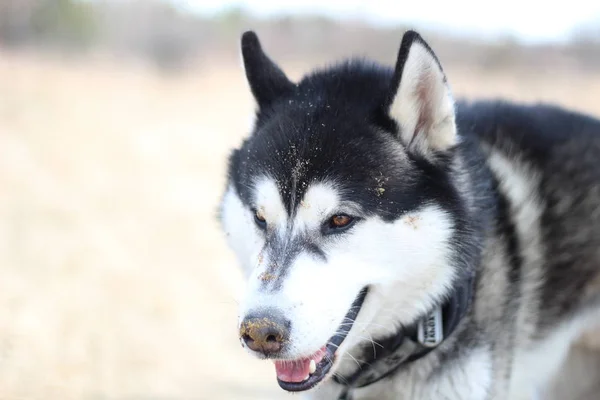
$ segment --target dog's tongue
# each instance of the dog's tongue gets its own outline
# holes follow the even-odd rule
[[[326,353],[326,348],[324,347],[310,357],[296,360],[278,360],[274,361],[277,377],[280,380],[286,382],[296,383],[304,381],[310,374],[310,364],[313,359],[317,365],[321,361]]]
[[[303,359],[299,360],[293,360],[275,361],[276,374],[278,379],[285,382],[295,382],[293,383],[301,382],[309,375],[310,367],[310,359]]]

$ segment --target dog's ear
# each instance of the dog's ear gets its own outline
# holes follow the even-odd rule
[[[284,73],[263,51],[257,35],[252,31],[246,31],[241,38],[241,50],[246,77],[253,95],[258,104],[259,109],[269,106],[273,101],[289,92],[293,90],[294,84],[288,79]]]
[[[388,115],[394,119],[398,126],[401,141],[407,146],[408,150],[424,154],[447,150],[458,142],[455,121],[454,102],[442,68],[436,56],[420,35],[413,31],[407,31],[403,37],[390,89],[385,105]]]

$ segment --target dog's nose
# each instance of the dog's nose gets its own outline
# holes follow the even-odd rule
[[[280,312],[270,309],[250,314],[245,317],[240,327],[240,337],[243,341],[251,350],[262,353],[266,356],[274,355],[280,352],[285,343],[289,337],[289,332],[290,322]]]

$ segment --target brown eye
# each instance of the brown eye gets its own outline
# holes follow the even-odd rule
[[[348,227],[353,223],[355,219],[354,218],[347,215],[341,214],[339,215],[334,215],[329,221],[329,229],[334,230],[340,229]]]
[[[351,217],[344,215],[336,215],[331,218],[331,225],[334,227],[343,227],[347,225],[352,221]]]
[[[259,228],[264,229],[266,228],[266,220],[264,216],[261,211],[257,210],[256,209],[254,214],[255,216],[255,221]]]

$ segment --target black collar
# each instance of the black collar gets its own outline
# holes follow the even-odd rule
[[[433,311],[410,326],[404,327],[396,334],[382,341],[377,342],[382,346],[375,349],[365,347],[365,356],[355,373],[347,377],[334,376],[334,381],[344,386],[344,390],[338,400],[351,400],[350,390],[370,385],[386,377],[405,365],[421,358],[440,345],[446,338],[450,336],[469,309],[472,297],[474,277],[470,274],[457,282],[447,301],[440,306],[436,307]]]

